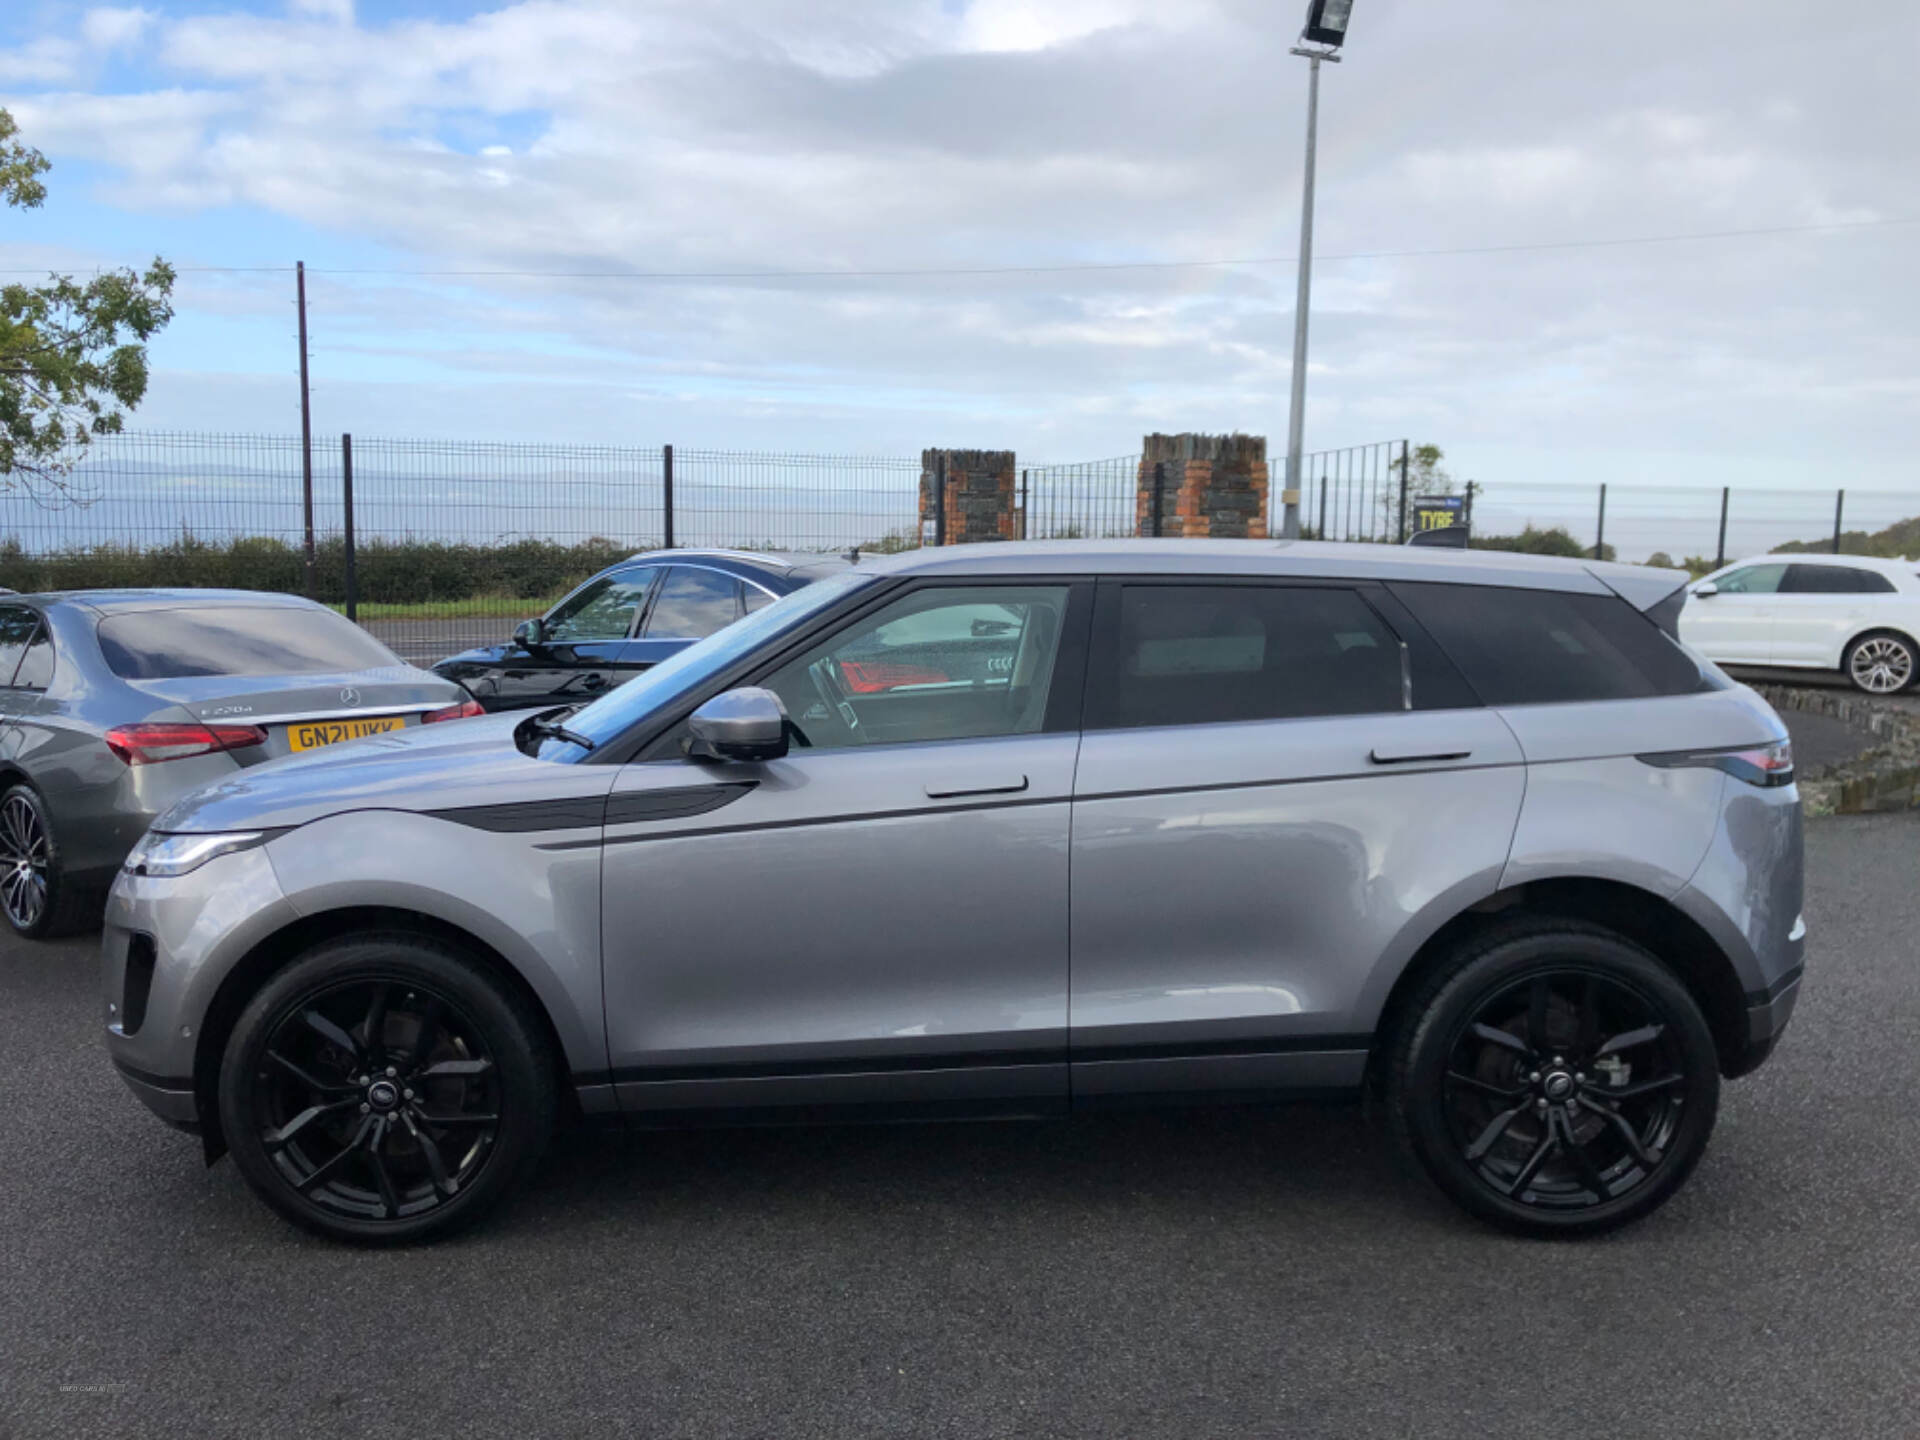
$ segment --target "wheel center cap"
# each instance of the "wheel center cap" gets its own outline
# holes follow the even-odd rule
[[[389,1080],[381,1079],[370,1086],[367,1092],[368,1104],[377,1110],[386,1111],[396,1108],[401,1098],[399,1088]]]
[[[1574,1092],[1575,1084],[1573,1076],[1566,1071],[1556,1070],[1546,1075],[1542,1082],[1543,1093],[1548,1099],[1557,1101],[1567,1099]]]

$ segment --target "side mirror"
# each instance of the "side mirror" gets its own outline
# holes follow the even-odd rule
[[[763,761],[781,758],[788,753],[788,719],[783,703],[773,691],[758,687],[741,687],[714,697],[695,710],[688,721],[692,737],[688,754],[695,759],[719,761]]]
[[[1694,597],[1701,598],[1709,598],[1719,593],[1717,585],[1713,582],[1707,581],[1695,587],[1691,592]]]
[[[515,643],[529,650],[536,650],[544,647],[547,639],[546,625],[543,618],[536,617],[520,623],[515,629],[512,637]]]

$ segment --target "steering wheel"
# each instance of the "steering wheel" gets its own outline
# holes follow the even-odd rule
[[[832,658],[824,656],[808,665],[807,671],[816,691],[830,713],[853,744],[865,744],[868,738],[859,725],[858,718],[834,673]]]

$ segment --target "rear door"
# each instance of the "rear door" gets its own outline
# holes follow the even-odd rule
[[[1681,639],[1714,662],[1765,664],[1772,659],[1772,631],[1778,590],[1788,567],[1783,563],[1766,563],[1744,566],[1718,578],[1712,595],[1692,594],[1682,609],[1679,624]]]
[[[30,695],[14,692],[12,679],[35,636],[41,629],[40,617],[30,607],[0,604],[0,758],[12,759],[20,748],[19,722]]]
[[[1775,664],[1837,668],[1847,640],[1872,624],[1875,596],[1895,593],[1891,580],[1878,572],[1854,567],[1806,562],[1790,563],[1775,599],[1771,654]]]
[[[1203,579],[1102,581],[1096,615],[1073,824],[1071,1053],[1075,1102],[1135,1091],[1344,1087],[1359,1080],[1377,996],[1368,984],[1425,916],[1454,910],[1492,889],[1504,863],[1525,783],[1513,734],[1476,699],[1394,600],[1378,587]]]
[[[643,623],[621,652],[634,672],[648,668],[739,619],[745,613],[742,581],[731,573],[704,566],[677,564],[667,569]]]

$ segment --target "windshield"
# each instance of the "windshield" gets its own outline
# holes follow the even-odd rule
[[[654,711],[661,708],[752,652],[768,639],[800,623],[876,578],[872,573],[848,570],[801,588],[679,652],[565,719],[566,728],[602,746]],[[585,758],[585,751],[569,742],[549,737],[537,751],[542,758],[571,762]]]

